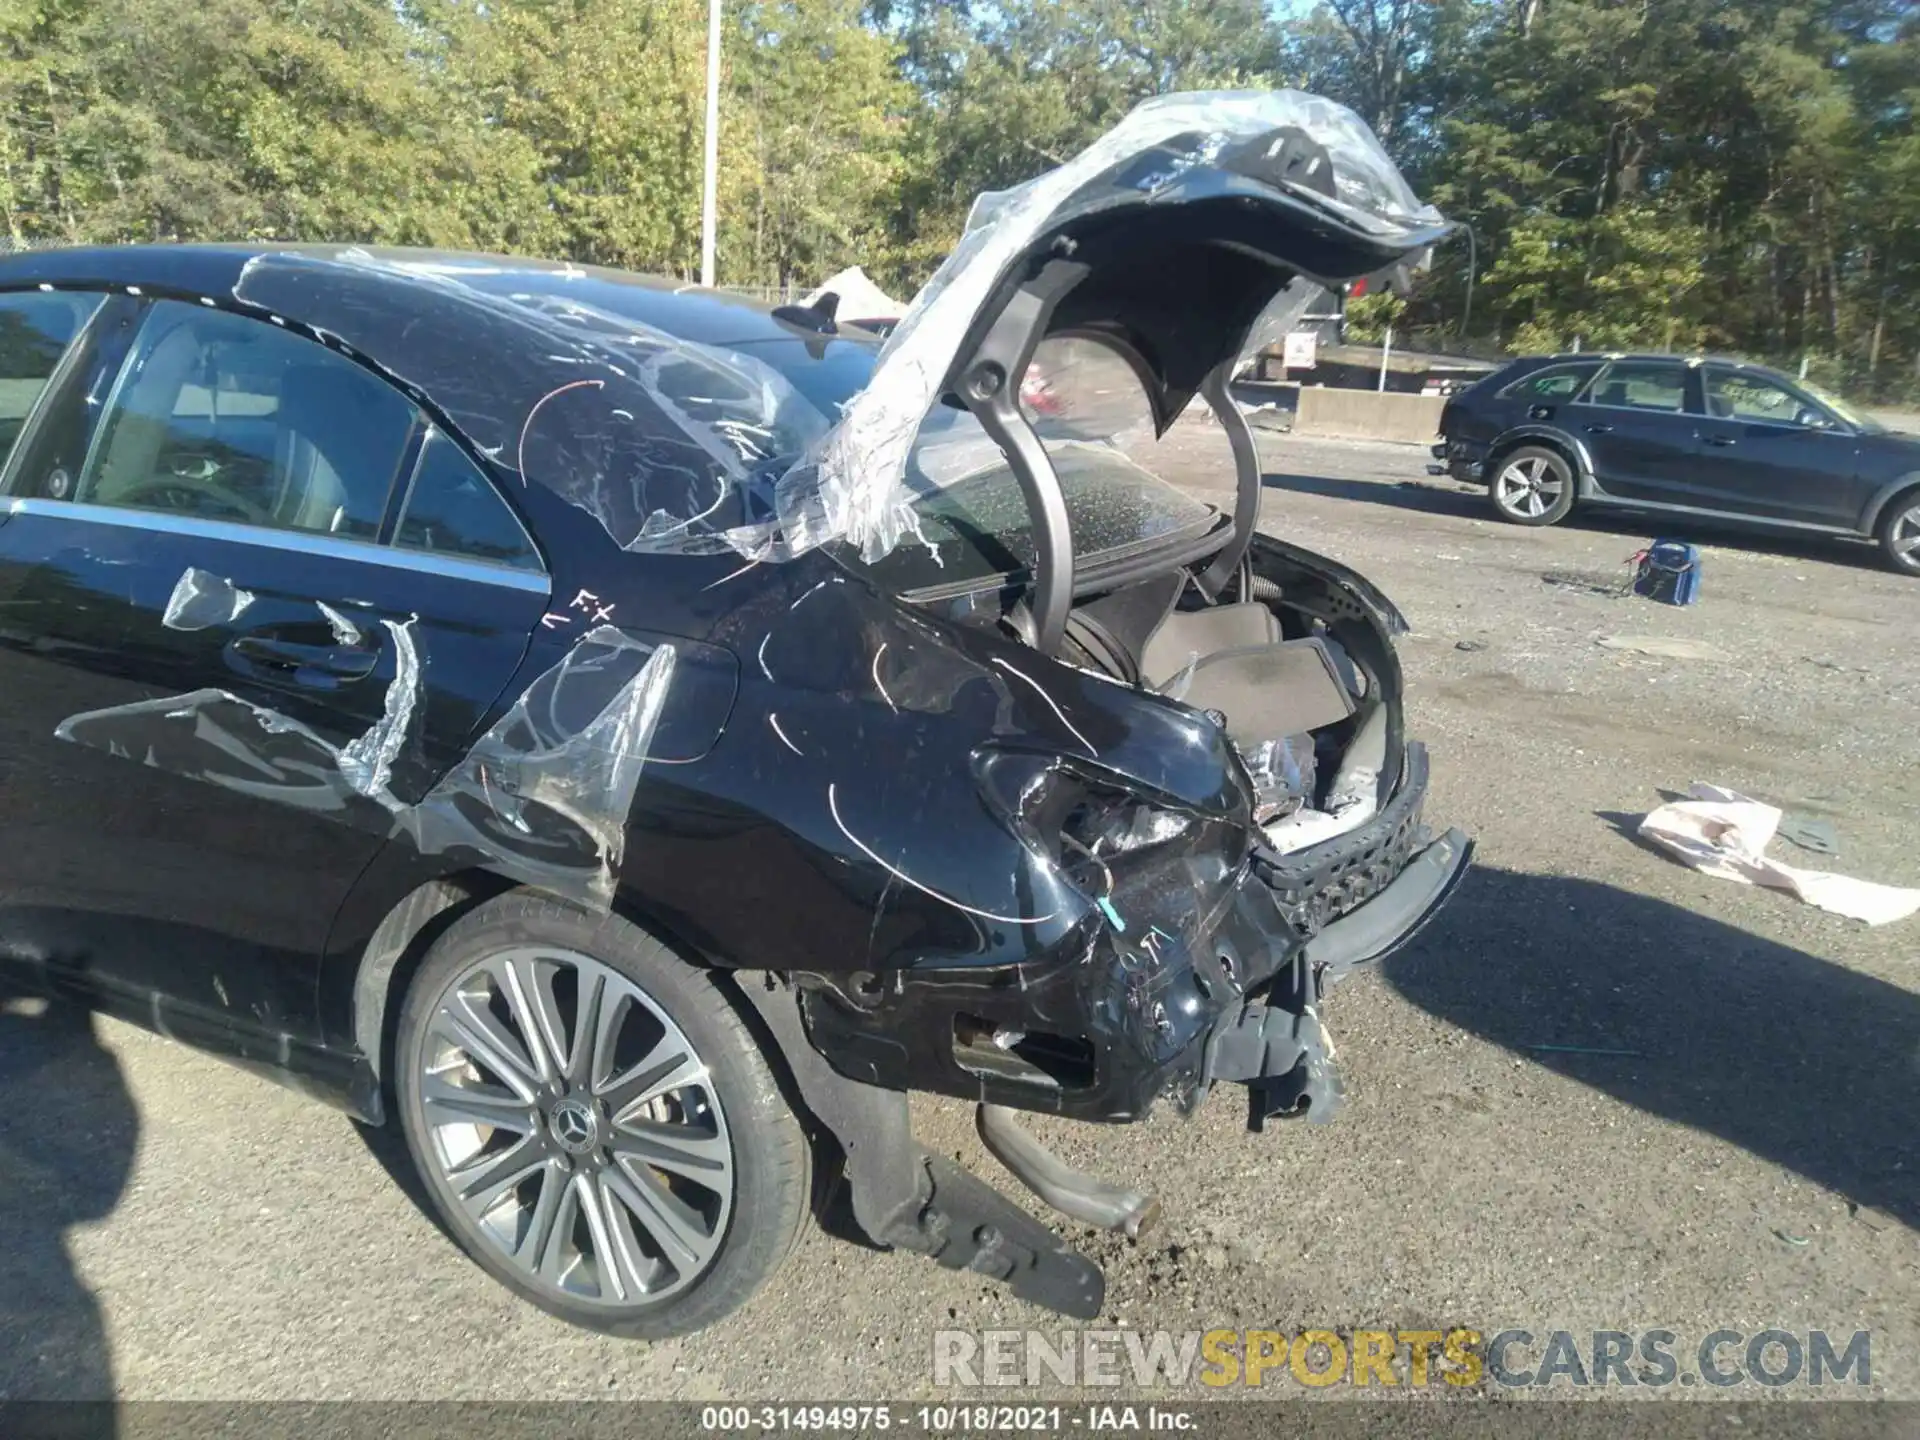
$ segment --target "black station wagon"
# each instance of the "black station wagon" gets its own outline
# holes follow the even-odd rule
[[[1146,1195],[1067,1169],[1019,1126],[1019,1110],[1116,1123],[1243,1083],[1251,1119],[1330,1116],[1341,1094],[1321,1007],[1331,985],[1408,937],[1451,892],[1470,846],[1421,824],[1427,759],[1404,732],[1395,607],[1355,572],[1256,530],[1261,467],[1225,381],[1263,316],[1297,281],[1401,276],[1443,232],[1350,115],[1305,96],[1169,97],[1071,165],[994,200],[884,348],[818,309],[782,310],[602,269],[491,257],[262,244],[60,250],[0,260],[0,957],[34,983],[254,1068],[376,1125],[396,1120],[446,1227],[503,1284],[568,1320],[634,1336],[691,1331],[740,1305],[786,1257],[822,1170],[869,1239],[1005,1280],[1019,1295],[1077,1316],[1098,1312],[1102,1276],[1037,1217],[911,1136],[908,1091],[975,1101],[987,1146],[1032,1190],[1073,1218],[1136,1232],[1154,1217]],[[1099,434],[1116,395],[1162,431],[1199,395],[1231,440],[1239,489],[1228,514],[1164,483]],[[1018,397],[1036,366],[1061,412],[1037,422]]]
[[[1665,355],[1576,354],[1526,358],[1512,363],[1447,401],[1429,471],[1487,487],[1494,511],[1508,522],[1533,527],[1557,524],[1579,507],[1619,508],[1789,532],[1876,540],[1890,569],[1920,576],[1920,437],[1901,435],[1805,382],[1742,360]]]

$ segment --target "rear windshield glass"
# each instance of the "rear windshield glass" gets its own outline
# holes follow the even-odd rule
[[[1068,511],[1076,568],[1110,562],[1208,532],[1218,512],[1155,477],[1105,441],[1107,435],[1139,426],[1148,419],[1136,379],[1078,342],[1048,341],[1050,364],[1035,364],[1022,388],[1022,403],[1054,462]],[[903,481],[914,500],[918,528],[878,562],[869,563],[849,544],[831,547],[840,560],[894,593],[983,587],[1027,574],[1037,558],[1029,508],[1004,455],[970,413],[940,405],[924,420]],[[737,345],[775,370],[829,418],[866,383],[879,347],[839,342],[811,349],[798,341]]]
[[[1017,479],[999,451],[969,416],[957,415],[953,422],[931,419],[910,462],[907,483],[916,494],[915,512],[920,529],[877,562],[866,564],[851,545],[836,547],[841,559],[892,592],[978,588],[1028,574],[1038,558],[1031,516]],[[1213,508],[1163,482],[1108,445],[1053,440],[1047,446],[1066,504],[1076,568],[1111,563],[1207,533],[1218,516]]]

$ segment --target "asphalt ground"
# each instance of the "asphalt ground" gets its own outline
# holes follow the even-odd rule
[[[1063,1226],[1107,1267],[1109,1329],[1529,1330],[1539,1341],[1508,1353],[1514,1368],[1537,1366],[1548,1332],[1672,1330],[1682,1373],[1711,1331],[1871,1332],[1871,1386],[1668,1387],[1686,1398],[1920,1397],[1920,918],[1873,930],[1775,894],[1697,875],[1634,838],[1637,816],[1696,779],[1726,785],[1836,826],[1837,859],[1781,850],[1794,863],[1920,887],[1920,583],[1883,572],[1868,547],[1687,531],[1706,546],[1701,602],[1679,610],[1618,594],[1627,556],[1666,525],[1586,516],[1545,532],[1498,524],[1480,493],[1425,477],[1419,449],[1263,435],[1266,528],[1360,568],[1406,610],[1411,730],[1433,753],[1429,818],[1473,833],[1478,863],[1449,908],[1409,948],[1337,991],[1326,1008],[1349,1094],[1338,1121],[1247,1132],[1236,1094],[1223,1091],[1196,1116],[1110,1129],[1037,1121],[1034,1128],[1070,1160],[1158,1193],[1165,1225],[1140,1243]],[[1062,1327],[980,1279],[812,1232],[756,1303],[720,1331],[651,1346],[576,1331],[515,1300],[459,1255],[396,1182],[404,1149],[277,1087],[119,1023],[14,1005],[0,1016],[0,1397],[295,1399],[952,1399],[930,1368],[935,1331]],[[1183,423],[1156,457],[1168,478],[1218,492],[1229,474],[1219,431]],[[925,1100],[914,1111],[923,1138],[993,1176],[963,1104]],[[1502,1400],[1620,1395],[1619,1387],[1506,1388],[1484,1377],[1459,1392]],[[1257,1395],[1407,1396],[1408,1389],[1302,1388],[1277,1368]],[[1688,642],[1696,658],[1660,658],[1598,641],[1649,636]]]

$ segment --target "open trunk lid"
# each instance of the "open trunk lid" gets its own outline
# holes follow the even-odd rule
[[[916,298],[889,340],[873,375],[813,458],[781,479],[776,505],[782,549],[796,550],[842,538],[875,560],[913,530],[911,497],[900,482],[914,438],[929,409],[943,398],[973,408],[1020,471],[1045,460],[1017,410],[1018,379],[1039,340],[1062,332],[1097,333],[1135,363],[1161,429],[1245,352],[1285,331],[1316,287],[1366,276],[1401,282],[1449,230],[1435,209],[1421,205],[1366,125],[1345,106],[1297,91],[1179,93],[1147,101],[1073,160],[1014,189],[979,196],[960,244]]]

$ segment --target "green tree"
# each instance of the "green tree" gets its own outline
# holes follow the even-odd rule
[[[738,12],[727,125],[738,165],[729,176],[722,269],[730,281],[774,285],[816,280],[850,263],[876,264],[894,199],[906,172],[905,145],[912,92],[899,73],[900,52],[896,41],[861,24],[859,0],[758,0]]]
[[[1270,84],[1277,39],[1265,6],[1255,0],[1007,0],[989,7],[894,6],[892,12],[904,29],[903,60],[922,97],[906,144],[910,165],[901,193],[894,234],[903,279],[921,279],[955,239],[976,194],[1016,184],[1072,156],[1146,97],[1171,91]]]

